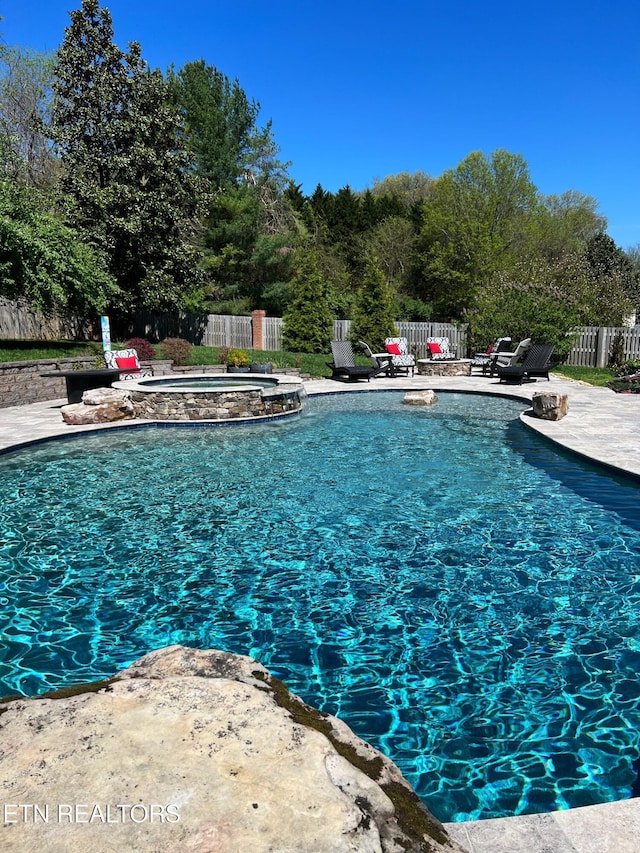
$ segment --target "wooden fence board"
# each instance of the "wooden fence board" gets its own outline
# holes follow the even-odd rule
[[[156,341],[168,337],[182,337],[194,343],[210,346],[233,346],[248,349],[252,347],[251,317],[247,316],[175,314],[154,315],[140,312],[126,327],[118,328],[116,323],[112,323],[112,338],[119,341],[139,335]],[[95,336],[99,336],[98,318],[92,323],[85,319],[76,318],[50,317],[31,311],[25,303],[0,298],[0,340],[86,340],[91,338],[92,328]],[[622,333],[625,359],[640,359],[640,325],[626,328],[588,326],[581,330],[566,361],[569,366],[606,367],[616,334]],[[448,337],[459,356],[467,355],[467,336],[466,327],[443,323],[397,322],[398,331],[421,356],[428,337]],[[282,318],[265,317],[263,321],[264,350],[276,352],[282,350]],[[350,320],[334,320],[333,335],[335,341],[348,339],[351,324]]]

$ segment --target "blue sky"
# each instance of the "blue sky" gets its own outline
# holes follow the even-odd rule
[[[559,0],[478,2],[474,0],[334,2],[313,3],[297,0],[109,0],[117,44],[124,49],[129,40],[140,41],[145,59],[154,67],[180,66],[201,58],[241,84],[247,95],[261,104],[260,125],[272,118],[274,135],[292,178],[310,195],[318,183],[332,192],[348,184],[357,191],[388,175],[421,170],[434,177],[455,166],[472,151],[504,148],[526,159],[534,184],[545,194],[575,190],[596,198],[613,238],[622,249],[640,244],[640,112],[637,105],[640,92],[640,4],[635,0]],[[68,10],[81,7],[81,0],[0,0],[4,41],[43,50],[56,50],[69,23]]]

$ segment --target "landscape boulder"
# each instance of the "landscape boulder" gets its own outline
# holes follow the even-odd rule
[[[539,418],[556,421],[562,419],[568,412],[568,395],[555,392],[538,392],[533,394],[532,399],[532,404],[534,416]]]
[[[62,407],[61,412],[63,419],[66,423],[76,425],[101,423],[121,420],[134,417],[134,408],[128,392],[109,388],[96,388],[84,392],[82,396],[82,402],[70,404]]]
[[[438,398],[433,390],[418,390],[406,392],[403,401],[404,404],[418,406],[429,406],[435,404]]]
[[[347,853],[382,851],[386,853],[464,853],[425,807],[391,760],[360,739],[340,720],[307,705],[253,659],[222,652],[173,646],[150,653],[110,679],[33,698],[19,698],[0,704],[2,798],[5,805],[2,850],[23,853],[47,851],[173,851]]]

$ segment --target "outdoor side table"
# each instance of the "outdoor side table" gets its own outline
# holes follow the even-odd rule
[[[110,387],[112,383],[119,380],[120,370],[106,369],[55,371],[39,374],[43,377],[48,378],[54,377],[59,378],[64,377],[66,381],[66,387],[68,403],[76,403],[81,402],[84,391],[103,387]]]

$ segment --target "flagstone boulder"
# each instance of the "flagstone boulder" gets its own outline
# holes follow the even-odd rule
[[[568,412],[568,395],[555,392],[537,392],[532,395],[532,405],[534,416],[539,418],[556,421],[565,417]]]
[[[407,391],[403,399],[403,403],[408,405],[421,406],[429,406],[435,404],[438,398],[433,390],[418,390],[414,391]]]
[[[82,402],[69,404],[60,408],[63,419],[66,423],[75,425],[105,423],[134,417],[134,407],[128,392],[109,388],[98,388],[85,391],[82,396]]]
[[[50,851],[185,851],[309,853],[408,853],[464,853],[426,808],[390,760],[360,739],[340,720],[307,705],[253,659],[217,651],[174,646],[150,653],[110,679],[36,698],[19,698],[0,704],[0,785],[4,805],[2,850],[23,853]]]

